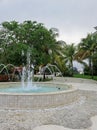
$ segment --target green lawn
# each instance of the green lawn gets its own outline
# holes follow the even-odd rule
[[[92,76],[88,75],[80,74],[74,74],[74,76],[72,77],[78,78],[91,79],[92,79]],[[97,80],[97,76],[93,76],[93,79],[96,80]]]

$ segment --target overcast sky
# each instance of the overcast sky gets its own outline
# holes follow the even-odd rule
[[[97,0],[0,0],[0,23],[1,23],[5,21],[10,21],[14,20],[20,22],[27,20],[37,21],[39,23],[44,23],[44,24],[47,28],[51,28],[54,27],[59,29],[59,34],[60,34],[59,38],[60,40],[64,40],[67,43],[79,43],[81,38],[86,37],[87,33],[92,33],[96,30],[93,27],[97,26]]]

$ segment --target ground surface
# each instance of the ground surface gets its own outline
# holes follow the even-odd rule
[[[1,108],[0,113],[0,130],[32,130],[36,127],[42,125],[58,125],[63,126],[67,128],[76,129],[86,129],[90,127],[91,127],[92,123],[90,119],[92,117],[96,115],[97,115],[97,83],[96,81],[88,80],[77,79],[67,78],[55,78],[53,82],[63,82],[67,84],[71,84],[75,86],[79,89],[79,99],[75,102],[67,106],[58,107],[56,108],[32,110],[2,110]],[[94,130],[96,130],[95,128]]]

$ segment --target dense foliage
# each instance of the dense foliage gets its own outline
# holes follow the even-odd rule
[[[56,37],[58,34],[58,30],[54,28],[52,28],[48,30],[42,23],[37,23],[35,20],[34,22],[30,21],[24,21],[23,23],[19,23],[15,21],[10,21],[12,22],[3,22],[1,27],[0,34],[0,50],[1,48],[0,55],[0,63],[6,64],[10,63],[15,65],[18,66],[23,65],[21,64],[26,64],[27,51],[29,50],[31,55],[31,63],[36,65],[36,67],[40,65],[45,65],[49,63],[55,63],[54,55],[59,55],[60,48],[60,44],[56,41]]]
[[[46,64],[50,61],[49,50],[49,49],[54,48],[56,42],[55,38],[54,38],[52,33],[46,28],[45,28],[43,24],[35,22],[27,21],[22,22],[24,23],[19,23],[15,21],[11,21],[13,22],[3,22],[2,25],[2,29],[0,31],[0,43],[2,50],[3,48],[3,53],[1,52],[2,54],[0,55],[6,58],[0,58],[5,64],[8,63],[15,63],[13,64],[18,65],[22,64],[22,49],[24,52],[24,54],[26,58],[26,53],[28,48],[30,48],[32,61],[35,61],[35,59],[37,63],[42,64],[42,63]],[[2,60],[6,59],[5,60],[5,61]],[[24,61],[25,63],[25,60]]]
[[[37,71],[40,65],[45,65],[49,63],[54,64],[62,71],[63,75],[73,76],[74,71],[73,62],[75,60],[76,60],[82,64],[84,65],[84,73],[94,76],[92,75],[97,75],[97,66],[96,68],[97,62],[97,34],[88,34],[87,37],[82,39],[80,43],[76,46],[73,44],[67,44],[63,41],[57,41],[56,38],[59,34],[58,29],[54,28],[48,29],[41,23],[37,23],[36,21],[24,21],[23,23],[19,23],[15,21],[11,21],[11,22],[6,21],[1,24],[0,33],[0,63],[5,64],[14,64],[15,66],[26,65],[27,59],[27,52],[30,51],[31,63],[35,65],[35,68]],[[90,62],[88,63],[84,62],[84,60],[86,60]]]
[[[82,60],[87,59],[88,63],[89,64],[85,64],[85,66],[84,70],[85,74],[93,75],[92,76],[92,78],[94,74],[97,75],[97,70],[95,66],[96,66],[97,62],[97,34],[95,33],[93,34],[88,34],[86,38],[83,38],[78,46],[77,58],[82,61]]]

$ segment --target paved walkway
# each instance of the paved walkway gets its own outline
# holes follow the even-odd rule
[[[42,125],[44,126],[40,126],[33,129],[34,130],[80,130],[78,129],[74,129],[64,128],[63,126],[51,125]],[[92,130],[92,129],[79,129],[82,130]],[[94,130],[97,130],[97,129],[93,129]]]
[[[58,83],[57,82],[65,83],[69,85],[75,86],[76,87],[80,90],[96,91],[97,91],[97,82],[93,80],[87,80],[89,79],[85,80],[87,79],[73,78],[64,78],[56,77],[55,79],[54,77],[54,82]],[[95,116],[91,118],[92,126],[86,129],[74,129],[66,128],[62,126],[54,125],[47,125],[39,126],[33,129],[34,130],[97,130],[97,116]]]
[[[85,129],[74,129],[64,128],[63,126],[51,125],[47,125],[39,126],[33,129],[34,130],[97,130],[97,116],[95,116],[91,118],[92,124],[93,125],[89,128]]]
[[[73,78],[72,78],[64,77],[66,78],[62,77],[58,77],[54,78],[54,80],[55,82],[59,82],[69,84],[76,87],[81,90],[86,90],[97,91],[97,81],[96,81],[89,79]]]
[[[75,78],[66,78],[60,77],[62,78],[56,77],[53,82],[56,83],[64,83],[69,84],[78,88],[81,92],[79,96],[81,95],[81,99],[77,102],[75,102],[67,106],[61,106],[56,108],[33,110],[9,110],[5,109],[1,110],[0,108],[0,130],[97,130],[97,88],[97,82],[92,80],[79,79]],[[84,91],[85,90],[87,91]],[[77,129],[78,128],[80,129]]]
[[[54,125],[45,125],[39,126],[34,128],[33,130],[97,130],[97,116],[95,116],[91,118],[92,124],[92,126],[86,129],[74,129],[66,128],[62,126]]]

